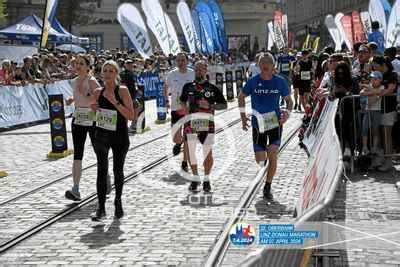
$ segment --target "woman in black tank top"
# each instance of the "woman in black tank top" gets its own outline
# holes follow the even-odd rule
[[[94,148],[96,153],[98,166],[97,177],[97,184],[98,206],[95,212],[92,216],[92,220],[99,220],[105,216],[106,186],[106,181],[108,170],[108,153],[111,148],[113,154],[113,162],[114,182],[116,191],[114,203],[115,205],[115,217],[119,219],[124,215],[121,199],[124,180],[124,175],[123,170],[125,159],[129,146],[129,141],[127,121],[135,118],[135,112],[132,100],[127,87],[118,85],[117,80],[119,69],[116,61],[106,61],[103,66],[102,71],[104,83],[104,87],[100,90],[95,91],[94,102],[92,107],[96,112],[96,123]]]

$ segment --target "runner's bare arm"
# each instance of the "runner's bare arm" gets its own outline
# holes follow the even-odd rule
[[[246,131],[247,131],[249,126],[248,123],[249,120],[246,115],[246,109],[245,98],[248,96],[242,91],[241,91],[238,97],[238,106],[239,104],[240,115],[242,123],[242,129]]]
[[[131,120],[131,121],[135,119],[135,112],[132,99],[129,92],[128,88],[125,86],[120,86],[119,93],[120,96],[122,100],[122,104],[117,101],[115,101],[114,105],[117,109],[127,120]]]
[[[94,112],[95,111],[97,110],[98,100],[99,97],[101,93],[102,89],[103,88],[98,88],[93,91],[93,95],[91,97],[91,108]]]

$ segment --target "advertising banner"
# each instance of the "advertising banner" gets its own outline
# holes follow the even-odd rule
[[[344,32],[344,40],[349,51],[352,51],[353,47],[353,30],[352,17],[349,15],[345,15],[340,19]]]
[[[52,153],[62,153],[68,150],[67,140],[66,127],[65,121],[64,104],[64,99],[62,93],[57,95],[49,95],[49,109],[50,125],[51,133]]]
[[[226,85],[226,92],[227,100],[229,101],[233,101],[234,97],[233,84],[233,72],[231,71],[226,71],[225,75]]]
[[[177,6],[177,15],[180,22],[180,24],[184,33],[185,38],[189,48],[189,50],[191,54],[196,53],[196,43],[197,39],[196,32],[192,17],[191,12],[186,2],[179,2]]]
[[[132,43],[143,58],[149,58],[153,53],[151,44],[148,32],[145,24],[140,13],[134,5],[128,3],[124,3],[119,6],[118,11],[117,18],[121,26],[124,30]]]
[[[68,79],[50,84],[29,84],[23,87],[15,86],[0,86],[0,129],[28,123],[40,121],[49,119],[49,95],[62,94],[65,100],[72,96],[72,88]],[[65,114],[69,115],[73,113],[74,109],[72,105],[65,108]]]
[[[241,90],[242,90],[243,86],[243,69],[238,69],[235,71],[236,87],[237,93],[238,95]]]
[[[352,13],[353,31],[353,37],[354,43],[367,41],[366,40],[366,36],[361,20],[360,13],[357,11],[353,11]]]
[[[336,111],[338,107],[338,100],[326,102],[320,114],[314,112],[312,122],[306,132],[308,140],[304,142],[310,154],[310,158],[308,166],[306,170],[303,185],[301,190],[298,204],[296,209],[297,213],[297,219],[309,212],[318,204],[324,204],[330,194],[336,185],[342,171],[340,162],[342,154],[338,137],[336,133],[335,122]]]

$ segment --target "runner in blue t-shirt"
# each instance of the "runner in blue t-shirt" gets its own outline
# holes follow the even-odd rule
[[[273,74],[274,68],[274,57],[269,53],[265,53],[260,56],[259,63],[261,73],[250,79],[242,90],[239,96],[239,104],[243,130],[248,131],[248,119],[245,112],[245,97],[251,96],[252,115],[251,124],[252,124],[253,146],[256,160],[259,165],[263,166],[268,158],[268,171],[266,177],[266,181],[263,192],[266,199],[272,199],[271,188],[271,184],[276,171],[278,152],[281,142],[282,126],[288,119],[293,106],[293,103],[290,96],[290,91],[286,82],[282,77]],[[285,99],[288,110],[281,110],[279,106],[279,100],[281,96]]]
[[[277,65],[278,75],[285,79],[288,85],[291,95],[291,79],[290,81],[291,69],[292,64],[295,60],[295,57],[289,54],[289,52],[287,48],[285,48],[280,54],[277,59]],[[284,104],[284,100],[282,97],[280,105],[283,106]]]

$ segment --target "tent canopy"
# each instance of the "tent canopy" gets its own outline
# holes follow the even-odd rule
[[[89,38],[84,38],[78,37],[68,32],[55,17],[54,19],[51,26],[56,30],[61,33],[69,36],[71,42],[75,44],[88,44],[89,42]]]
[[[38,17],[36,15],[32,14],[19,22],[13,25],[7,27],[1,30],[0,31],[0,38],[5,38],[15,40],[20,40],[23,42],[39,42],[41,37],[43,21]],[[59,32],[53,28],[50,28],[49,33],[49,41],[59,43],[67,42],[70,38],[70,36],[63,33]]]

